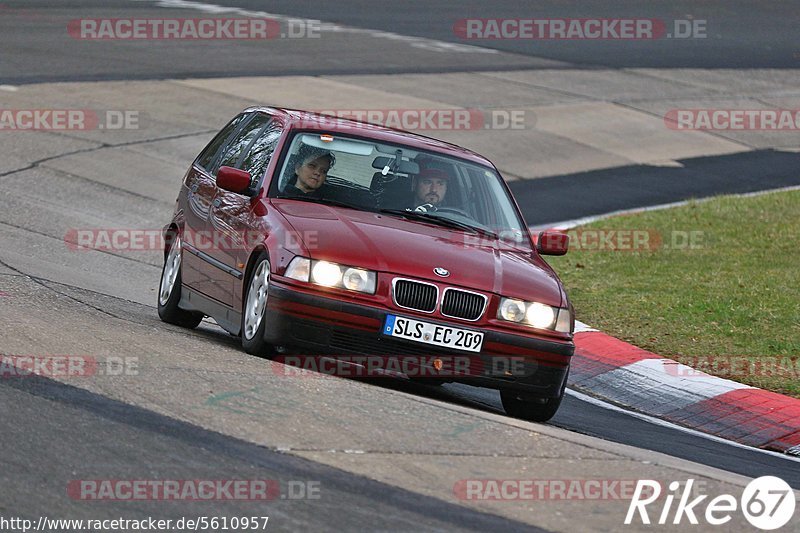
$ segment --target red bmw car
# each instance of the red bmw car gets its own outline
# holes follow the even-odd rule
[[[546,231],[533,239],[503,179],[490,161],[462,147],[398,130],[296,110],[260,107],[245,110],[226,125],[197,157],[184,177],[172,220],[164,229],[166,246],[158,302],[159,316],[167,322],[193,328],[207,315],[240,340],[246,352],[259,355],[298,354],[332,357],[379,356],[386,360],[414,357],[442,381],[457,381],[498,389],[508,415],[541,422],[554,416],[563,396],[573,350],[574,313],[560,280],[541,255],[567,253],[567,236]],[[467,363],[450,372],[444,370],[453,359]]]

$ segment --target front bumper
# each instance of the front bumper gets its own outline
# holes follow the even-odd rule
[[[425,366],[435,359],[445,362],[441,372],[431,368],[416,374],[441,381],[454,381],[497,389],[509,389],[534,396],[551,398],[561,396],[575,345],[571,342],[560,342],[484,329],[484,342],[481,354],[448,349],[385,336],[381,333],[387,314],[405,314],[366,305],[344,301],[317,293],[303,292],[281,284],[274,277],[270,284],[265,315],[265,339],[268,343],[289,348],[292,352],[313,356],[372,356],[384,358],[398,358]],[[464,325],[426,319],[429,322],[474,329]]]

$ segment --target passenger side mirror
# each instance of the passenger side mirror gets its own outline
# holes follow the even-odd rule
[[[564,255],[567,253],[569,245],[569,236],[565,233],[555,230],[547,230],[539,232],[536,244],[537,252],[542,255],[552,255],[559,256]]]
[[[216,183],[219,188],[239,194],[243,194],[250,186],[251,180],[251,176],[248,172],[227,166],[223,166],[218,169],[216,179]]]

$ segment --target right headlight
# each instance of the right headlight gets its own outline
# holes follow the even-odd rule
[[[333,287],[371,294],[375,294],[376,286],[376,273],[372,271],[355,267],[341,265],[327,261],[315,260],[298,256],[293,259],[287,268],[285,276],[300,281],[309,282],[326,287]]]
[[[501,299],[497,317],[503,320],[522,324],[541,329],[548,329],[564,333],[570,333],[571,318],[569,309],[550,306],[539,302],[531,302],[505,297]]]

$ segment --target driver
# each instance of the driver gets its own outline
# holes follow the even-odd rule
[[[437,207],[441,205],[445,198],[450,177],[447,173],[439,169],[433,168],[421,170],[414,180],[413,189],[414,195],[413,206],[415,210],[424,211],[435,211]]]

